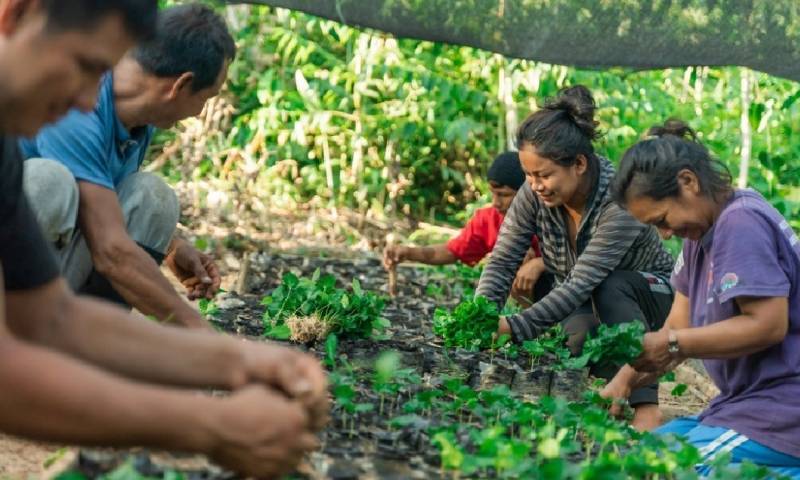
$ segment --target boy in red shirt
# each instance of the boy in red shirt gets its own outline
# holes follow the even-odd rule
[[[457,236],[445,243],[422,247],[406,246],[402,245],[390,246],[384,249],[383,266],[388,270],[405,261],[410,261],[433,265],[453,264],[458,261],[471,266],[476,264],[492,251],[505,215],[519,188],[525,182],[525,176],[521,168],[518,152],[505,152],[495,158],[487,174],[492,195],[492,205],[477,210],[474,215]],[[531,303],[536,275],[532,272],[530,261],[540,256],[538,240],[535,235],[531,240],[531,247],[522,265],[518,271],[511,294],[526,307]]]

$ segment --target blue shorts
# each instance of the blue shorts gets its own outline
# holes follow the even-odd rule
[[[800,459],[780,452],[749,439],[745,436],[727,428],[702,425],[696,416],[678,418],[655,430],[655,434],[673,434],[683,437],[691,444],[699,449],[704,462],[709,462],[722,453],[730,453],[732,466],[747,460],[759,466],[766,466],[776,473],[792,479],[800,479]],[[698,473],[702,476],[710,475],[711,471],[709,466],[701,464],[697,466]]]

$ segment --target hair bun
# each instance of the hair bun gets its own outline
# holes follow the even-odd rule
[[[658,137],[672,136],[691,141],[697,141],[697,136],[693,129],[685,122],[679,119],[674,118],[670,118],[662,125],[657,125],[652,127],[647,131],[647,135]]]
[[[588,88],[582,85],[577,85],[560,90],[557,96],[546,103],[543,108],[550,110],[558,110],[566,112],[572,119],[575,124],[591,139],[595,139],[599,137],[599,133],[597,130],[598,123],[594,118],[596,107],[594,99]]]

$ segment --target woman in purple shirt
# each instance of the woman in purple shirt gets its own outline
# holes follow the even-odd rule
[[[649,137],[630,148],[623,157],[614,185],[614,198],[641,222],[656,226],[665,238],[675,235],[685,239],[683,250],[674,268],[671,280],[676,291],[674,303],[662,330],[644,335],[644,352],[633,365],[624,367],[603,391],[604,396],[623,399],[638,385],[646,384],[688,358],[701,358],[720,393],[699,416],[677,419],[656,432],[679,434],[698,447],[706,465],[716,456],[729,451],[735,464],[747,460],[793,478],[800,478],[800,242],[786,220],[757,192],[732,188],[730,174],[696,138],[693,131],[680,121],[670,120],[662,127],[651,128]],[[700,465],[701,473],[707,473],[709,467]]]

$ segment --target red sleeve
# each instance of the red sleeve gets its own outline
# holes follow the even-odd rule
[[[467,224],[458,235],[447,243],[448,250],[458,259],[462,262],[471,266],[476,264],[488,254],[491,250],[488,244],[487,237],[487,233],[488,226],[479,209],[476,214]]]
[[[539,243],[538,238],[535,234],[532,238],[531,247],[535,253],[535,254],[537,258],[542,256]]]

